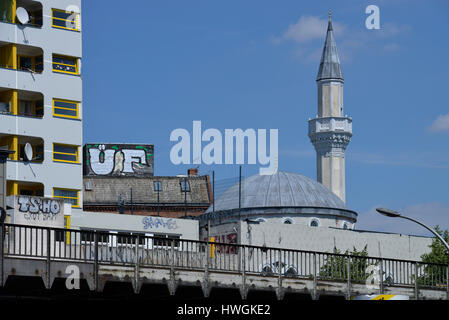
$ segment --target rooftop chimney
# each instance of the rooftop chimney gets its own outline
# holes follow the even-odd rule
[[[188,169],[188,176],[198,176],[198,169],[196,168],[192,168]]]

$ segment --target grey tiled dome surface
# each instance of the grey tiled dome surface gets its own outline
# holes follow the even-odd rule
[[[241,208],[286,207],[314,207],[342,209],[348,210],[342,200],[322,184],[307,177],[294,173],[278,171],[275,175],[254,175],[242,181],[242,191]],[[238,208],[239,191],[239,184],[237,183],[224,192],[215,202],[215,211],[229,210]],[[212,211],[210,207],[208,211]]]

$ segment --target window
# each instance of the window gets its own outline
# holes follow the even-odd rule
[[[54,116],[70,118],[79,118],[79,103],[74,101],[65,100],[57,99],[53,99],[53,114]]]
[[[79,31],[79,13],[72,12],[68,12],[63,10],[56,9],[52,9],[52,27],[57,28],[65,29],[75,31]]]
[[[32,57],[20,56],[19,59],[19,69],[28,71],[32,69]]]
[[[314,227],[319,227],[320,224],[318,219],[314,218],[310,220],[309,226]]]
[[[19,100],[19,115],[28,116],[32,116],[35,114],[34,109],[35,109],[34,102],[32,101],[23,100]]]
[[[36,57],[35,60],[35,72],[40,73],[44,72],[43,71],[43,56],[39,56],[41,57]]]
[[[293,224],[293,220],[289,218],[285,218],[287,219],[284,219],[283,224]]]
[[[59,144],[53,144],[53,159],[54,161],[63,162],[74,163],[78,163],[78,146],[65,145]]]
[[[160,246],[171,247],[172,242],[173,240],[173,244],[174,248],[180,247],[179,246],[179,242],[180,236],[170,235],[166,235],[158,234],[160,235],[155,235],[153,239],[153,245],[156,246]]]
[[[74,207],[79,207],[79,192],[78,190],[66,189],[58,188],[54,188],[53,191],[53,197],[56,198],[62,199],[67,203],[71,203],[73,208]]]
[[[117,236],[117,244],[127,245],[131,245],[135,244],[136,240],[136,237],[140,234],[133,233],[135,234],[119,232]],[[140,238],[139,236],[139,245],[145,245],[145,235],[143,234],[142,233]]]
[[[61,56],[57,55],[53,55],[53,64],[52,62],[54,72],[58,72],[77,75],[79,74],[78,69],[78,59],[74,57]]]
[[[186,179],[182,179],[180,183],[181,187],[181,192],[188,192],[190,191],[190,187],[189,183]]]
[[[43,72],[43,57],[42,55],[36,56],[27,56],[22,55],[18,56],[18,69],[20,70],[41,73]]]
[[[162,185],[160,181],[154,181],[154,191],[158,192],[162,191]]]
[[[81,235],[81,241],[86,242],[94,242],[95,240],[95,233],[92,229],[92,231],[88,230],[82,230]],[[101,243],[109,243],[109,234],[104,232],[99,232],[98,235],[98,242]]]

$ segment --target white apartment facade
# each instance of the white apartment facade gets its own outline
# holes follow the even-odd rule
[[[7,160],[7,196],[22,195],[62,199],[71,204],[73,212],[82,212],[82,96],[82,74],[81,69],[82,47],[81,12],[81,0],[2,0],[0,7],[0,144],[15,152]],[[31,148],[32,159],[26,158]],[[66,227],[70,227],[70,220],[67,216]]]

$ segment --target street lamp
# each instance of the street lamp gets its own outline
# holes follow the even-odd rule
[[[445,246],[449,254],[449,246],[441,236],[433,229],[426,225],[421,222],[409,217],[402,215],[398,212],[390,209],[382,208],[376,208],[376,211],[383,215],[390,217],[397,217],[406,219],[414,222],[422,226],[434,234]]]

